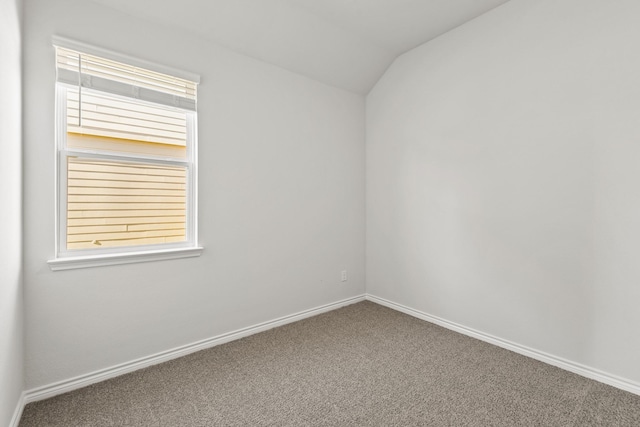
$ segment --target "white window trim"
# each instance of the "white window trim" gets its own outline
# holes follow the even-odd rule
[[[56,231],[55,236],[55,258],[47,263],[53,271],[165,260],[200,256],[204,248],[198,245],[197,214],[198,210],[197,201],[197,115],[195,111],[191,112],[187,111],[187,159],[171,159],[140,155],[120,155],[116,153],[101,153],[84,150],[67,148],[66,141],[66,98],[64,84],[56,83],[56,128],[55,173],[56,177],[55,194],[56,205],[55,214]],[[63,249],[62,242],[66,242],[67,217],[66,208],[67,185],[66,170],[63,166],[67,157],[77,155],[86,158],[93,158],[187,166],[187,196],[186,241],[182,242],[98,249],[72,250]],[[175,70],[153,65],[121,55],[68,40],[54,37],[55,44],[67,48],[83,50],[89,53],[147,68],[157,71],[176,74]],[[200,77],[182,72],[175,76],[189,78],[198,83]]]
[[[203,251],[202,247],[158,250],[142,251],[127,253],[106,254],[90,256],[59,258],[47,261],[52,271],[60,271],[74,269],[95,267],[155,261],[196,257],[200,256]]]

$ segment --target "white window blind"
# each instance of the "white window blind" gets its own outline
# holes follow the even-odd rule
[[[135,66],[64,48],[57,46],[57,81],[71,85],[94,89],[98,91],[129,97],[164,105],[195,111],[196,107],[196,82],[152,71]]]

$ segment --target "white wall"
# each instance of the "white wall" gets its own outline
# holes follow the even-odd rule
[[[21,139],[21,41],[20,28],[22,5],[20,0],[0,0],[0,50],[2,57],[0,64],[0,144],[2,151],[0,158],[0,175],[2,202],[0,209],[0,234],[2,241],[0,248],[0,425],[9,425],[23,389],[23,323],[21,215],[22,210],[21,179],[22,172],[21,163],[22,148]]]
[[[634,381],[640,381],[640,309],[640,263],[637,259],[640,248],[640,57],[638,53],[640,4],[637,0],[514,0],[400,57],[367,97],[367,291],[377,296]]]
[[[26,380],[28,389],[89,372],[359,294],[364,293],[364,99],[218,47],[187,33],[176,33],[154,23],[142,21],[83,0],[25,0],[25,226]],[[206,250],[200,258],[57,272],[51,272],[45,261],[54,256],[54,54],[50,37],[56,34],[202,75],[199,91],[200,239]],[[340,283],[340,270],[349,270],[349,282]]]

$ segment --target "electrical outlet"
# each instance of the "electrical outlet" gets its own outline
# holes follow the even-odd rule
[[[341,281],[343,282],[347,281],[347,271],[345,270],[344,269],[341,273]]]

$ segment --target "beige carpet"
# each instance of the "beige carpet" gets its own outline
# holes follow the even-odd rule
[[[640,397],[578,376],[369,302],[363,302],[187,356],[43,401],[26,405],[20,426],[305,426],[604,426],[640,426]]]

